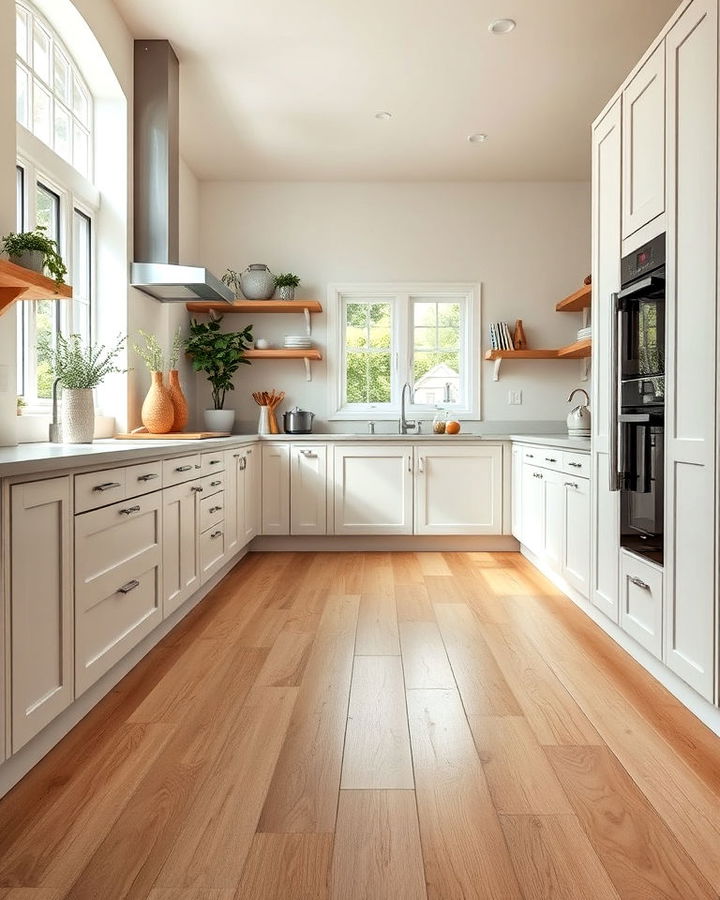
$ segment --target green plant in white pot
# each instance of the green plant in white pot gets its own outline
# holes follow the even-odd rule
[[[44,336],[38,344],[39,358],[43,361],[47,361],[54,376],[58,381],[62,389],[62,439],[64,443],[92,443],[94,434],[94,412],[93,389],[100,385],[108,374],[128,371],[117,367],[116,360],[124,350],[125,338],[120,336],[114,346],[108,347],[102,344],[83,345],[80,334],[72,334],[68,337],[58,333],[53,344],[49,335]]]
[[[7,255],[11,262],[42,274],[47,270],[58,285],[64,284],[64,277],[67,273],[67,269],[59,253],[56,241],[48,237],[44,226],[38,226],[33,232],[11,233],[2,238],[2,249]]]
[[[283,273],[275,276],[275,286],[278,291],[281,300],[286,301],[293,301],[295,297],[295,290],[299,285],[301,280],[300,277],[292,273]]]

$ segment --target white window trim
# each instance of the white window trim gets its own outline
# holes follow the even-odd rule
[[[391,385],[394,402],[388,406],[375,406],[366,403],[342,407],[344,367],[343,321],[341,313],[344,298],[389,300],[409,306],[410,298],[447,299],[463,299],[467,304],[467,317],[463,348],[466,365],[465,395],[468,401],[463,407],[453,406],[453,411],[465,418],[477,421],[481,420],[481,369],[480,362],[481,300],[482,292],[480,283],[334,283],[327,286],[327,364],[329,421],[378,420],[394,420],[400,415],[400,391],[405,378],[411,375],[410,323],[393,329]],[[409,403],[407,413],[432,418],[436,406]]]

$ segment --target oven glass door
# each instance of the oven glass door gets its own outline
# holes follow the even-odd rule
[[[623,301],[621,309],[621,376],[623,380],[636,379],[647,380],[663,376],[665,372],[665,303],[664,298],[639,297]]]
[[[621,543],[623,547],[662,563],[663,550],[664,484],[664,425],[647,422],[622,421],[626,417],[621,416],[622,443],[622,467],[623,471],[621,513],[622,522]]]

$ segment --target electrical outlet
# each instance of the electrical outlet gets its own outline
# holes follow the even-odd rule
[[[522,390],[510,390],[508,393],[508,405],[522,405]]]

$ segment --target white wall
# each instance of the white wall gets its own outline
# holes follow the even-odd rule
[[[579,314],[556,314],[554,303],[578,287],[590,270],[590,190],[586,183],[433,183],[429,184],[367,183],[209,183],[200,185],[200,249],[204,264],[220,274],[228,267],[241,270],[250,263],[265,262],[274,271],[294,271],[304,279],[297,295],[326,302],[326,286],[335,282],[406,281],[483,283],[483,343],[478,353],[487,349],[487,322],[522,318],[530,347],[554,347],[573,341],[582,322]],[[578,361],[506,362],[499,383],[492,382],[492,364],[483,362],[482,404],[484,421],[562,421],[568,410],[565,400],[570,388],[581,385]],[[327,414],[325,363],[313,364],[313,383],[307,384],[299,361],[262,362],[241,369],[228,403],[238,410],[238,424],[249,426],[255,421],[257,410],[249,394],[254,390],[277,388],[287,392],[286,403],[314,410],[322,420]],[[265,336],[279,343],[283,334],[302,332],[301,317],[257,316],[253,321],[255,337]],[[325,315],[314,317],[314,339],[325,350]],[[524,396],[522,406],[508,406],[508,390],[521,388]],[[226,316],[224,326],[234,329],[247,324],[244,317]],[[209,404],[206,386],[201,380],[198,387],[200,409]],[[337,423],[337,430],[347,429],[347,423]]]

